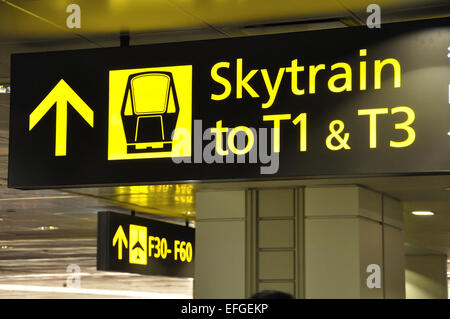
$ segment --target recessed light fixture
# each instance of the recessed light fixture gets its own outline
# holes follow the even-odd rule
[[[411,212],[413,215],[420,216],[431,216],[435,215],[434,212],[430,211],[413,211]]]
[[[9,94],[11,91],[10,85],[0,85],[0,94]]]
[[[58,227],[54,226],[42,226],[38,227],[35,229],[43,231],[54,230],[58,229]]]

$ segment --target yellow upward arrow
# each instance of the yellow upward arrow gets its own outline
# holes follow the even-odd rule
[[[55,156],[66,156],[67,144],[67,103],[70,103],[74,109],[78,112],[89,125],[93,128],[94,114],[92,110],[73,90],[62,78],[57,84],[29,116],[29,130],[31,131],[33,128],[50,109],[56,104],[56,121],[55,144]]]
[[[122,260],[122,245],[126,247],[124,248],[128,248],[128,241],[124,231],[121,225],[120,225],[117,230],[113,239],[113,248],[118,242],[118,259],[121,260]]]

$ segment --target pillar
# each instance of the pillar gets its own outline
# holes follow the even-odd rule
[[[304,294],[303,263],[303,188],[291,188],[269,189],[259,189],[249,192],[250,198],[248,223],[254,227],[248,228],[253,237],[248,246],[252,253],[250,257],[250,266],[248,270],[250,286],[248,292],[250,294],[258,291],[269,290],[277,290],[286,292],[297,298],[302,298]]]
[[[274,289],[290,293],[297,298],[302,297],[302,275],[303,241],[302,230],[303,218],[302,189],[292,188],[277,189],[256,189],[209,191],[197,192],[196,197],[196,244],[194,290],[194,298],[247,298],[259,290]]]
[[[205,191],[196,193],[196,213],[197,217],[196,226],[195,271],[194,284],[194,298],[206,299],[221,298],[246,298],[246,190],[234,190],[232,191]]]
[[[403,211],[401,202],[386,196],[382,196],[383,208],[383,267],[384,287],[383,285],[384,298],[389,299],[405,299],[405,257],[404,244],[403,221]]]
[[[402,225],[401,220],[402,212],[400,203],[373,191],[358,186],[308,187],[305,192],[305,298],[404,298],[404,263]]]
[[[447,255],[414,255],[412,256],[406,256],[406,298],[411,299],[448,299],[447,265]]]
[[[404,298],[404,264],[401,204],[395,200],[358,186],[327,187],[307,188],[295,187],[223,190],[203,190],[196,193],[196,239],[194,293],[194,298],[247,298],[257,291],[275,289],[290,293],[297,298]],[[367,269],[368,265],[377,265],[379,269]],[[368,278],[371,286],[375,283],[380,287],[367,287]]]

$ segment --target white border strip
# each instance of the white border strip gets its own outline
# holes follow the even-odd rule
[[[140,292],[136,291],[116,290],[92,289],[61,287],[36,286],[20,285],[14,285],[0,284],[0,291],[12,291],[35,292],[57,293],[72,294],[84,294],[104,296],[109,296],[121,298],[126,297],[136,298],[153,299],[192,299],[192,297],[190,296],[178,294],[156,293],[152,292]]]

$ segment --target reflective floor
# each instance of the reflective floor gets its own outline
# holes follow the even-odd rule
[[[132,298],[165,299],[192,298],[193,278],[177,278],[158,276],[147,276],[126,273],[102,272],[96,270],[96,239],[50,239],[48,240],[12,240],[0,242],[0,298],[56,298],[61,299],[80,298]]]

